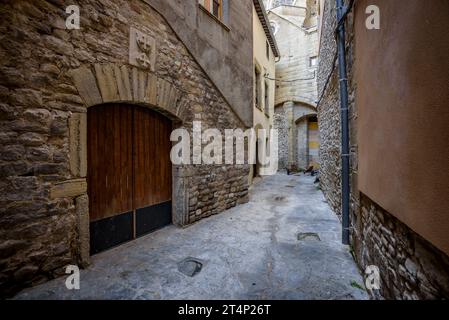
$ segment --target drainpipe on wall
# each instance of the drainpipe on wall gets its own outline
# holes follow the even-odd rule
[[[346,63],[345,30],[344,21],[348,13],[352,6],[353,2],[351,0],[351,5],[347,7],[344,4],[343,0],[336,0],[337,10],[337,23],[338,21],[337,32],[338,58],[339,77],[341,112],[342,148],[342,230],[342,243],[349,246],[350,240],[349,220],[350,190],[350,162],[349,139],[349,115],[348,88],[348,84]]]

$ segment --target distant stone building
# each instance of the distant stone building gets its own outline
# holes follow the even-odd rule
[[[64,273],[67,264],[88,265],[90,255],[143,235],[169,223],[184,226],[247,201],[249,165],[171,165],[170,156],[172,129],[183,128],[192,133],[193,121],[201,121],[202,129],[245,129],[253,127],[253,57],[252,28],[253,6],[252,1],[170,0],[113,0],[107,1],[85,0],[76,1],[80,15],[80,30],[66,27],[66,9],[73,1],[37,1],[1,1],[0,8],[2,37],[0,51],[0,297],[8,296],[26,286],[37,284]]]
[[[382,0],[358,0],[345,22],[347,34],[347,59],[349,90],[351,181],[350,225],[351,246],[357,262],[363,273],[369,265],[379,268],[380,289],[370,291],[375,298],[398,299],[449,299],[449,148],[449,115],[447,107],[449,99],[449,37],[447,31],[449,27],[449,2],[442,0],[427,1],[411,0],[406,2]],[[321,186],[328,202],[337,214],[341,214],[341,119],[338,70],[335,55],[336,2],[332,0],[320,0],[320,51],[318,81],[319,93],[324,95],[318,106],[321,143],[321,165],[320,176]],[[366,10],[369,5],[376,5],[380,10],[380,30],[366,28]]]
[[[317,6],[316,1],[307,0],[275,0],[266,1],[269,19],[280,49],[281,56],[276,66],[275,128],[279,129],[279,169],[293,168],[304,169],[311,167],[319,168],[319,139],[316,107],[317,93],[317,79],[316,74],[318,62],[318,36],[317,27],[318,21],[316,12]]]

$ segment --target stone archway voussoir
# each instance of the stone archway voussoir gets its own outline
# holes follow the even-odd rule
[[[107,103],[131,103],[143,105],[150,105],[159,111],[177,117],[182,113],[182,109],[179,105],[181,98],[181,91],[172,84],[165,80],[157,77],[155,74],[144,71],[137,68],[124,65],[120,66],[116,64],[93,64],[93,70],[88,66],[83,66],[69,73],[72,78],[77,89],[87,108],[97,105]]]

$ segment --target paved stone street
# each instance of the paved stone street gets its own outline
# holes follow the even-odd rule
[[[64,277],[20,293],[15,299],[368,299],[367,293],[356,286],[364,283],[347,247],[341,244],[341,229],[339,221],[325,202],[321,192],[314,183],[314,178],[306,176],[290,176],[279,174],[267,178],[255,185],[251,192],[250,202],[182,229],[171,226],[152,234],[93,257],[91,267],[81,272],[81,289],[77,291],[68,291],[65,286]],[[180,269],[180,262],[187,258],[197,258],[202,264],[202,270],[191,278],[180,271],[194,272],[197,265],[188,263]]]

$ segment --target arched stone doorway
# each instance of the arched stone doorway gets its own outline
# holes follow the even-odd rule
[[[90,220],[90,253],[94,254],[131,240],[168,225],[172,222],[172,171],[170,157],[172,122],[164,116],[150,109],[135,105],[123,104],[107,104],[89,108],[87,116],[87,128],[88,170],[87,174]]]
[[[279,130],[279,169],[298,170],[304,170],[313,165],[315,169],[319,169],[319,135],[316,108],[306,103],[289,101],[276,106],[275,113],[275,120],[274,122],[275,128]]]
[[[91,215],[89,194],[90,185],[87,181],[87,177],[90,170],[88,163],[88,149],[90,145],[87,128],[90,116],[94,114],[97,107],[107,109],[119,104],[119,110],[129,110],[137,110],[141,113],[147,111],[154,117],[159,117],[160,121],[156,121],[159,125],[165,121],[169,121],[173,124],[173,128],[181,127],[188,122],[187,101],[180,90],[174,85],[150,72],[144,71],[128,65],[108,64],[96,64],[92,65],[84,65],[69,73],[84,103],[84,109],[72,114],[69,120],[70,134],[69,144],[70,152],[70,167],[72,174],[72,179],[54,188],[53,197],[76,196],[76,206],[78,213],[79,254],[82,265],[89,264],[90,254],[96,252],[90,249],[92,233],[90,229],[91,216],[97,221],[103,220],[101,216]],[[171,221],[178,226],[183,226],[188,223],[189,211],[189,179],[192,171],[185,166],[173,166],[171,168]],[[123,213],[128,213],[140,207],[135,205],[130,207],[124,205],[119,211],[133,210]],[[120,215],[120,212],[106,211],[109,218]],[[137,235],[137,229],[133,222],[132,239]],[[125,232],[127,237],[126,242],[130,238],[129,232]],[[153,202],[142,202],[144,206]],[[112,161],[108,157],[105,161]],[[171,149],[171,141],[168,145]]]
[[[319,144],[320,146],[319,135],[318,122],[316,114],[310,114],[300,118],[295,121],[296,131],[295,147],[296,147],[295,153],[296,161],[296,165],[301,169],[307,169],[311,167],[315,169],[319,169],[320,165],[319,156]]]

